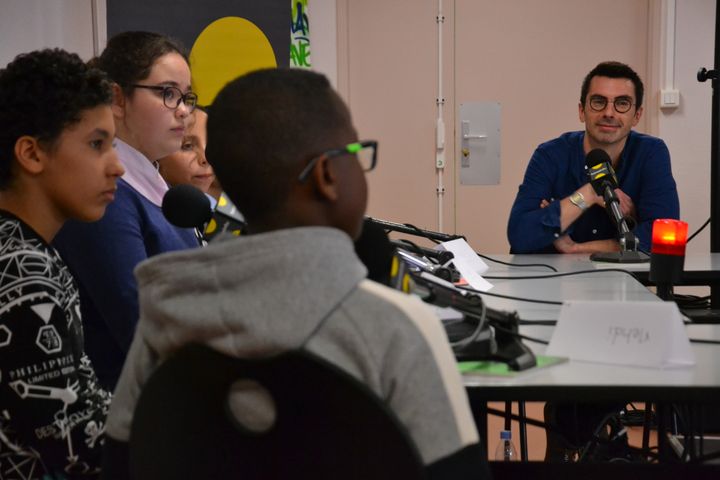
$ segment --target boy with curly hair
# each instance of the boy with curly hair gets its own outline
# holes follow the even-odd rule
[[[98,473],[110,394],[99,387],[91,364],[84,351],[78,291],[74,280],[50,242],[66,220],[96,221],[103,216],[106,206],[113,200],[117,180],[124,172],[112,145],[115,129],[111,109],[111,87],[103,72],[85,65],[79,56],[57,49],[21,54],[0,71],[0,478],[73,478]]]

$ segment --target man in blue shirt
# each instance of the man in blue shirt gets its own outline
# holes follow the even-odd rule
[[[679,203],[675,181],[672,176],[668,149],[662,140],[632,131],[641,118],[644,88],[641,79],[629,66],[618,62],[602,62],[590,71],[583,81],[579,106],[579,120],[585,124],[585,131],[570,132],[542,144],[535,150],[511,211],[508,226],[508,236],[512,253],[587,253],[620,251],[617,228],[604,207],[604,199],[595,193],[585,169],[585,157],[593,149],[602,149],[607,153],[617,176],[619,188],[615,189],[622,214],[633,219],[637,225],[634,230],[642,250],[649,250],[653,220],[660,218],[679,218]],[[623,409],[624,403],[596,404],[548,403],[545,408],[545,419],[548,424],[546,461],[571,461],[608,415]],[[625,457],[626,438],[611,420],[611,437],[619,439],[602,453],[597,448],[594,459]]]
[[[629,66],[618,62],[604,62],[597,65],[583,80],[578,116],[585,125],[585,131],[570,132],[542,144],[535,150],[511,211],[507,231],[512,253],[586,253],[619,251],[617,228],[605,210],[603,198],[597,195],[590,184],[585,168],[585,156],[593,149],[602,149],[609,155],[620,185],[615,191],[619,199],[622,214],[634,218],[637,225],[634,231],[642,250],[649,251],[652,223],[657,218],[679,218],[679,203],[675,181],[672,176],[668,149],[662,140],[632,131],[641,118],[644,88],[641,79]]]

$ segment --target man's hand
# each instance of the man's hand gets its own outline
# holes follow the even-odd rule
[[[615,240],[610,239],[604,240],[597,240],[580,243],[576,242],[569,237],[569,235],[565,234],[556,239],[553,244],[559,253],[586,253],[609,252],[615,252],[620,251],[619,243]]]
[[[619,188],[615,188],[615,192],[618,198],[619,202],[620,209],[623,216],[632,218],[637,220],[636,214],[636,210],[632,199]]]
[[[630,217],[637,220],[636,211],[634,203],[631,198],[626,194],[619,188],[615,188],[614,192],[618,198],[619,202],[620,209],[623,216]],[[605,202],[602,196],[595,195],[590,202],[595,203],[604,208],[606,207]]]
[[[565,234],[557,238],[553,243],[554,246],[559,253],[576,253],[575,251],[577,244],[574,240],[571,239],[569,235]]]

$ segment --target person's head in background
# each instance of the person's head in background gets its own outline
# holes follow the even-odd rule
[[[215,177],[212,167],[207,161],[205,154],[207,135],[207,113],[198,108],[191,114],[192,120],[183,138],[180,150],[158,160],[159,172],[168,184],[172,186],[183,184],[190,184],[207,194]]]
[[[113,108],[118,138],[136,149],[151,161],[157,160],[180,149],[189,121],[189,117],[198,99],[191,91],[191,76],[187,54],[177,42],[163,35],[149,32],[124,32],[112,37],[101,55],[93,61],[96,66],[105,71],[113,82]]]
[[[643,110],[644,86],[638,74],[628,65],[615,61],[607,61],[599,64],[587,74],[582,84],[579,108],[579,117],[581,122],[585,123],[586,131],[584,142],[586,153],[595,148],[601,148],[607,151],[611,158],[617,158],[624,145],[631,129],[639,123]]]
[[[367,185],[363,170],[375,165],[361,165],[357,155],[345,152],[346,146],[358,141],[349,110],[324,76],[313,72],[297,69],[270,69],[253,72],[228,83],[216,98],[209,113],[207,155],[226,193],[246,218],[249,234],[302,226],[328,226],[338,228],[355,239],[360,233],[367,201]]]
[[[0,208],[11,212],[23,220],[48,242],[66,220],[71,218],[92,222],[101,218],[114,195],[117,180],[124,172],[112,146],[115,130],[111,108],[111,85],[102,71],[87,66],[78,56],[59,49],[48,49],[19,55],[0,72]]]

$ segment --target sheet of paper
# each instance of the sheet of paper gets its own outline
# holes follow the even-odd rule
[[[487,264],[477,255],[464,239],[456,239],[451,241],[442,243],[435,248],[448,251],[454,254],[453,264],[463,278],[471,288],[481,291],[488,291],[494,286],[482,277],[482,274],[486,272],[489,268]]]

